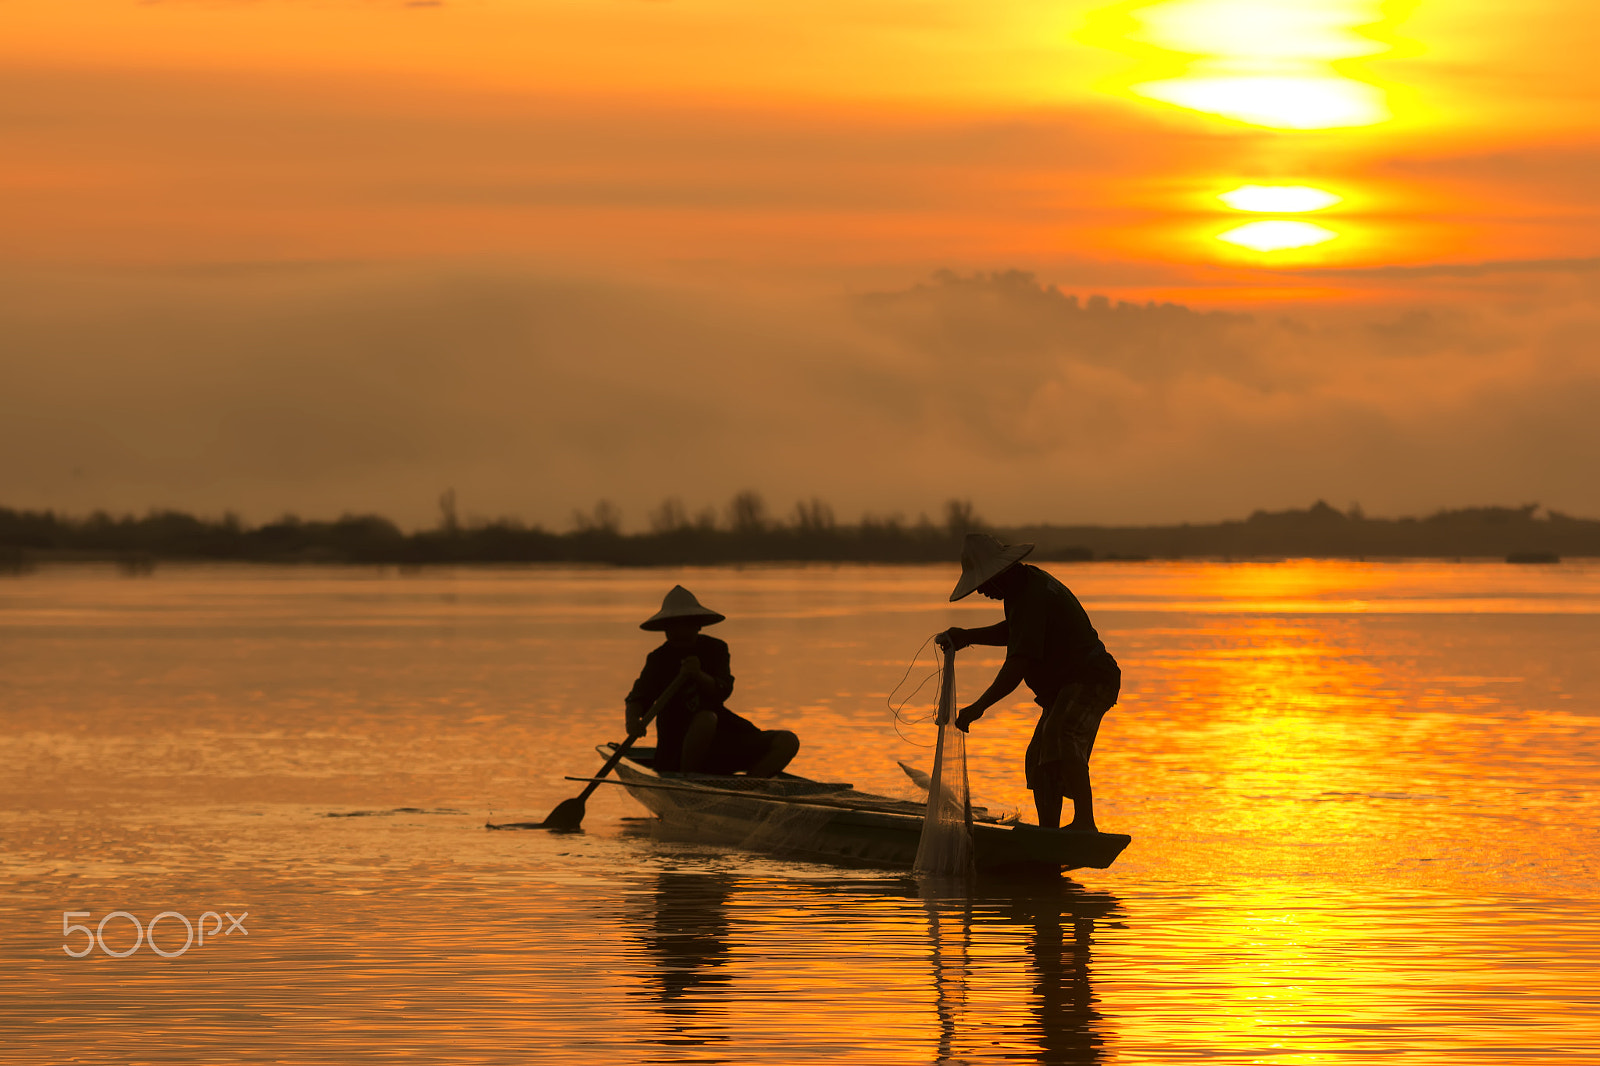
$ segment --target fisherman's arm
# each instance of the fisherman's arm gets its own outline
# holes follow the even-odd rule
[[[1026,669],[1025,656],[1008,655],[1001,668],[989,686],[975,701],[964,708],[956,715],[955,724],[964,732],[968,731],[972,722],[981,717],[987,709],[1010,695],[1024,680]]]
[[[648,723],[644,720],[649,707],[665,688],[665,685],[654,683],[655,679],[651,677],[651,664],[648,663],[625,700],[625,724],[628,735],[632,737],[643,736],[647,729]]]
[[[645,665],[625,699],[625,726],[629,736],[643,736],[646,727],[643,718],[649,705],[664,687],[656,683],[653,667],[656,660],[652,657],[647,657]]]
[[[731,656],[725,649],[705,655],[699,660],[701,664],[701,692],[719,704],[724,704],[731,695],[734,687],[734,678],[731,672]]]
[[[939,634],[936,640],[940,646],[952,651],[973,645],[998,646],[1007,646],[1010,641],[1010,629],[1008,620],[1003,620],[990,626],[978,628],[952,627]]]
[[[649,724],[646,718],[651,708],[667,690],[680,673],[688,673],[707,683],[713,681],[700,668],[698,659],[691,656],[683,659],[680,665],[657,657],[648,658],[645,667],[625,700],[625,726],[630,736],[643,736]]]

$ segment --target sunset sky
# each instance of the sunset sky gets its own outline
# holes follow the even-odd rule
[[[379,510],[408,525],[432,522],[439,492],[454,487],[468,517],[512,516],[565,529],[574,509],[613,499],[631,529],[666,495],[696,510],[753,487],[781,514],[799,497],[829,499],[841,515],[931,512],[956,495],[995,522],[1201,521],[1326,500],[1389,515],[1499,502],[1600,515],[1600,10],[1582,0],[1015,2],[836,0],[0,0],[0,377],[0,507],[235,510],[252,520]],[[1190,313],[1114,305],[1181,303]]]

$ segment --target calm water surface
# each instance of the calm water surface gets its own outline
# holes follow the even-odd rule
[[[584,834],[485,833],[495,820],[538,819],[597,768],[594,744],[621,736],[621,700],[653,639],[636,628],[672,583],[682,580],[730,620],[716,630],[734,647],[735,708],[763,724],[782,724],[803,736],[795,771],[910,795],[897,761],[930,764],[932,680],[894,717],[886,696],[910,672],[902,696],[933,672],[927,637],[950,623],[977,625],[999,617],[988,601],[948,605],[955,567],[431,570],[163,567],[128,579],[110,568],[62,567],[0,579],[0,1062],[1247,1063],[1600,1063],[1600,564],[1064,564],[1052,568],[1079,593],[1124,669],[1124,698],[1105,721],[1094,761],[1101,823],[1135,842],[1111,870],[1078,872],[1058,883],[986,883],[970,896],[944,896],[877,869],[830,868],[689,843],[659,842],[620,789],[602,788],[589,802]],[[1031,814],[1019,767],[1032,705],[997,706],[969,739],[973,794]],[[141,944],[125,957],[67,955],[85,936],[62,934],[120,909],[143,922],[172,910],[209,930],[205,944],[172,958]],[[958,683],[974,696],[999,664],[994,648],[958,657]],[[135,943],[124,917],[104,925],[110,951]],[[182,947],[182,920],[163,919],[156,944]]]

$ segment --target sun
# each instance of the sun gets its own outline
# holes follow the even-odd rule
[[[1245,224],[1217,235],[1217,239],[1256,251],[1269,252],[1310,247],[1336,239],[1340,235],[1331,229],[1311,223],[1286,220],[1261,220]]]
[[[1391,118],[1384,92],[1371,85],[1345,78],[1325,76],[1198,75],[1194,72],[1184,77],[1134,85],[1131,91],[1145,98],[1254,125],[1280,129],[1313,130],[1373,125]]]
[[[1394,6],[1381,0],[1165,0],[1155,3],[1118,3],[1091,21],[1105,28],[1085,34],[1090,43],[1138,56],[1145,70],[1128,76],[1120,91],[1132,96],[1240,122],[1276,129],[1317,130],[1377,125],[1393,118],[1385,89],[1352,73],[1351,63],[1390,52],[1393,46],[1377,35],[1394,21]]]
[[[1276,214],[1310,212],[1322,210],[1342,202],[1343,197],[1323,189],[1300,185],[1266,185],[1248,184],[1220,194],[1216,197],[1229,207],[1239,211]]]

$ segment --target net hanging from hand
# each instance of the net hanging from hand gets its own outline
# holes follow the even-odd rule
[[[974,869],[972,819],[965,754],[965,735],[955,724],[955,690],[954,651],[945,651],[942,671],[937,718],[939,732],[925,818],[913,871],[917,877],[960,877],[970,875]]]

